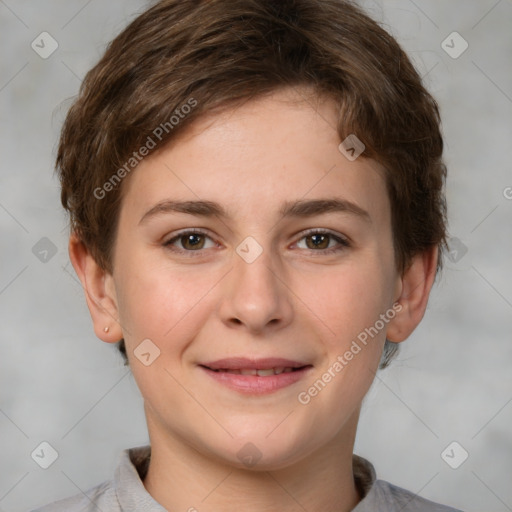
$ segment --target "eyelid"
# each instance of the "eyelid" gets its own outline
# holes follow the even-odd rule
[[[313,234],[327,234],[339,239],[345,242],[350,243],[349,237],[341,233],[332,230],[328,228],[311,228],[304,231],[300,232],[301,238]]]
[[[202,228],[184,228],[182,229],[177,231],[170,234],[168,239],[163,243],[167,243],[179,237],[189,233],[200,234],[211,237],[210,233],[206,230]]]
[[[174,247],[172,243],[179,240],[183,236],[189,234],[199,234],[203,235],[208,238],[217,245],[219,244],[214,238],[208,231],[201,228],[185,228],[177,232],[172,233],[171,236],[162,242],[163,246],[174,252],[183,254],[185,253],[190,256],[197,256],[201,254],[205,249],[200,249],[195,251],[191,250],[182,249],[178,247]]]
[[[293,245],[295,245],[304,238],[311,235],[318,234],[325,234],[330,236],[338,242],[339,246],[325,249],[316,250],[310,249],[309,251],[312,253],[317,253],[320,255],[325,254],[331,252],[331,253],[343,250],[348,248],[352,246],[352,242],[347,236],[337,232],[331,230],[326,228],[312,228],[305,231],[299,233],[300,236],[297,240]]]

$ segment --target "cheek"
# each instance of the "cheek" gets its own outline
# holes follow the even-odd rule
[[[361,257],[356,263],[325,272],[322,276],[311,276],[309,283],[304,278],[303,285],[309,284],[310,294],[306,303],[313,313],[308,313],[308,318],[314,323],[323,343],[324,357],[316,378],[311,381],[305,389],[305,399],[310,399],[319,416],[318,423],[325,422],[334,436],[338,427],[347,420],[347,415],[354,411],[370,387],[378,367],[385,338],[385,329],[375,328],[377,322],[381,322],[380,317],[389,307],[390,292],[389,287],[391,272],[387,262],[378,258],[369,258],[364,261]],[[302,298],[306,291],[304,286],[300,293]]]
[[[179,270],[167,263],[161,261],[156,264],[148,259],[134,258],[125,260],[119,268],[118,283],[118,301],[120,321],[126,335],[125,340],[130,347],[138,344],[142,339],[149,338],[162,348],[169,339],[183,339],[183,329],[190,330],[190,335],[199,327],[208,314],[206,310],[211,307],[207,299],[218,278],[214,273],[201,272],[196,269]],[[175,335],[180,331],[180,337]]]
[[[291,287],[296,293],[301,302],[305,304],[310,311],[309,315],[312,319],[316,318],[316,324],[330,344],[341,348],[352,340],[356,338],[358,334],[374,324],[381,314],[388,308],[391,294],[390,285],[390,267],[386,267],[387,263],[377,257],[366,257],[362,256],[344,265],[327,268],[320,272],[308,275],[302,274]]]

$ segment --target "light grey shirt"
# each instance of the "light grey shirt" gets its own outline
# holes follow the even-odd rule
[[[120,456],[113,480],[107,481],[91,489],[84,494],[79,494],[47,505],[32,512],[130,512],[136,511],[151,512],[166,512],[166,509],[156,502],[146,490],[143,483],[149,464],[150,456],[150,446],[143,446],[124,450]],[[360,493],[363,498],[352,512],[462,512],[453,508],[443,506],[424,499],[408,491],[381,480],[377,480],[373,465],[364,458],[354,455],[353,460],[354,479]]]

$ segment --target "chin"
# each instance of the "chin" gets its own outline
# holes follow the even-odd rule
[[[267,437],[269,430],[262,434],[261,433],[239,437],[231,442],[229,447],[225,447],[229,450],[229,464],[240,469],[245,469],[253,471],[271,471],[285,468],[296,463],[306,456],[310,451],[302,443],[294,442],[283,430],[283,435],[276,435],[274,439]],[[219,455],[226,457],[226,451],[222,451]]]

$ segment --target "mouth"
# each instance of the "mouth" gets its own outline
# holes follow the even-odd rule
[[[295,372],[302,369],[307,366],[302,366],[298,368],[293,368],[290,366],[280,366],[276,368],[257,368],[259,369],[251,368],[246,368],[234,369],[222,368],[216,369],[206,366],[204,367],[215,372],[231,373],[234,375],[257,375],[260,377],[267,377],[271,375],[279,375],[282,373],[288,373]]]
[[[242,393],[259,394],[269,393],[290,385],[303,378],[313,366],[304,362],[280,358],[271,358],[252,360],[245,358],[229,358],[206,363],[199,365],[207,374],[219,383]]]
[[[251,359],[243,357],[234,357],[230,358],[226,358],[206,363],[199,365],[214,371],[246,375],[257,375],[262,376],[277,375],[283,373],[288,373],[299,370],[303,368],[311,365],[305,362],[298,361],[282,358],[269,358]]]

